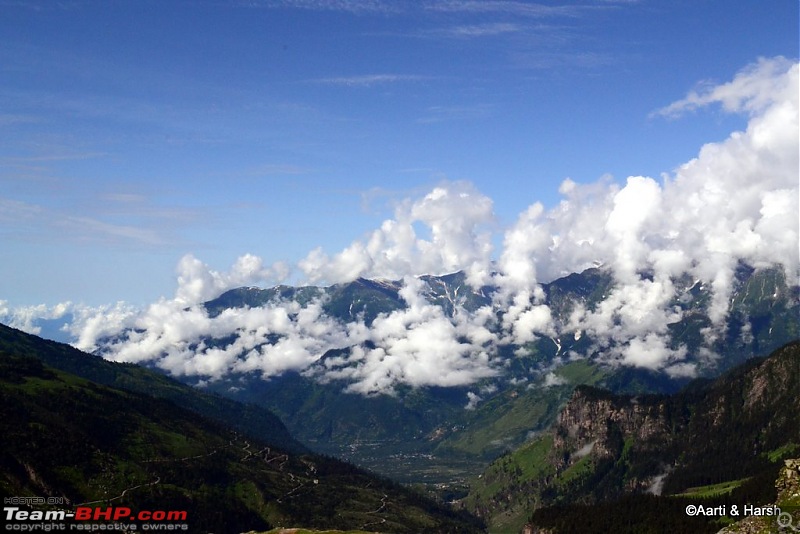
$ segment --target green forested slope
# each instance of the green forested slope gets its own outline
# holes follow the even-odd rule
[[[6,343],[0,350],[0,491],[3,496],[63,497],[72,506],[90,502],[92,506],[125,506],[135,510],[187,510],[191,532],[236,533],[251,530],[265,530],[278,526],[378,530],[386,532],[479,532],[479,525],[466,514],[457,515],[392,482],[371,475],[341,461],[308,453],[296,454],[242,434],[166,400],[98,384],[48,366],[36,357],[17,354],[29,350]]]

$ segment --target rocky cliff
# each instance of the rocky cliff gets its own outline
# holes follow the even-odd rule
[[[590,387],[579,387],[560,415],[553,431],[553,448],[551,460],[559,472],[582,462],[605,467],[609,473],[598,478],[597,471],[593,477],[594,488],[584,488],[599,498],[622,492],[644,490],[658,495],[663,490],[678,492],[687,487],[712,483],[731,478],[763,463],[764,457],[787,443],[800,444],[800,343],[796,342],[777,350],[770,358],[754,360],[710,383],[697,383],[679,394],[670,396],[620,396]],[[601,495],[596,492],[597,485],[606,489]],[[614,485],[609,477],[617,477]]]
[[[497,460],[474,485],[466,502],[468,507],[494,524],[514,524],[522,514],[550,506],[591,505],[635,495],[651,496],[685,494],[690,490],[725,483],[730,483],[730,489],[764,480],[767,494],[775,477],[776,463],[800,450],[800,340],[780,348],[767,358],[754,359],[713,381],[697,381],[676,395],[617,395],[594,387],[582,386],[577,388],[550,431],[522,448]]]
[[[776,510],[770,515],[751,515],[736,523],[719,531],[718,534],[771,534],[775,532],[795,532],[800,531],[800,459],[790,459],[785,461],[775,485],[777,492],[777,498],[774,504],[776,508],[766,507],[757,507],[753,510],[758,512]]]
[[[676,418],[667,397],[657,396],[618,396],[603,390],[585,386],[577,388],[571,399],[559,416],[557,424],[553,430],[555,459],[557,468],[563,468],[587,456],[598,460],[616,458],[626,442],[635,443],[637,448],[655,448],[673,442],[676,424],[680,427],[685,426],[685,420]]]

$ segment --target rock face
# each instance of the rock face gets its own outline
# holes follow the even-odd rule
[[[800,459],[785,460],[785,465],[776,483],[776,488],[778,492],[777,502],[779,505],[800,507]]]
[[[603,390],[585,386],[577,388],[569,402],[562,411],[553,430],[553,450],[551,457],[557,472],[564,472],[580,462],[588,463],[607,471],[607,475],[615,480],[614,484],[598,484],[602,489],[586,487],[582,490],[596,493],[588,501],[617,496],[625,492],[649,490],[659,495],[666,475],[672,468],[680,432],[684,431],[689,423],[688,412],[680,409],[674,398],[657,395],[627,396],[615,395]],[[636,463],[643,457],[650,457],[646,464]],[[596,487],[600,480],[593,480]]]
[[[620,396],[590,387],[579,387],[566,407],[562,410],[554,431],[554,446],[556,450],[571,451],[584,451],[596,458],[610,458],[616,456],[618,438],[631,439],[642,445],[657,439],[662,446],[665,441],[671,441],[671,432],[674,419],[665,401],[666,397],[656,396]],[[589,444],[593,444],[589,450],[585,450]],[[586,454],[578,454],[579,459]]]
[[[692,488],[745,479],[774,468],[774,462],[798,449],[800,435],[800,340],[775,351],[769,358],[755,359],[712,382],[697,382],[675,395],[618,395],[588,386],[578,387],[560,414],[551,432],[518,453],[498,460],[486,472],[484,484],[497,484],[499,480],[512,480],[499,490],[483,491],[480,513],[490,518],[507,510],[527,509],[528,516],[536,509],[553,505],[594,504],[634,494],[674,495]],[[793,460],[787,464],[778,482],[780,505],[800,507],[800,462]],[[531,458],[537,458],[535,465],[527,465]],[[795,524],[800,529],[800,517]]]
[[[775,485],[777,492],[777,497],[775,504],[782,512],[776,517],[765,517],[751,516],[721,530],[716,534],[771,534],[775,532],[795,532],[800,530],[800,459],[789,459],[784,461],[784,466],[781,470]]]
[[[674,493],[686,487],[711,483],[698,474],[693,481],[691,471],[702,465],[730,471],[733,480],[736,468],[725,464],[747,462],[765,455],[786,443],[800,443],[800,397],[800,343],[794,342],[777,351],[769,358],[754,361],[709,384],[692,387],[677,395],[617,395],[589,386],[579,387],[561,413],[553,430],[553,449],[551,457],[557,471],[565,470],[587,457],[595,465],[605,465],[620,483],[594,497],[609,497],[618,492],[645,490],[664,480],[665,474],[683,470],[683,477],[670,483],[671,476],[666,477],[666,489]]]

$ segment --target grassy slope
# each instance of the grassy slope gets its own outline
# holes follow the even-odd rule
[[[437,452],[473,455],[489,459],[521,445],[531,438],[531,435],[545,430],[552,424],[560,409],[567,401],[575,385],[582,384],[597,384],[606,374],[600,367],[585,360],[567,363],[554,372],[560,384],[547,387],[524,384],[509,390],[501,392],[481,403],[471,414],[467,414],[462,428],[443,439],[438,445]]]
[[[293,438],[280,420],[266,409],[253,405],[242,404],[219,396],[204,393],[161,374],[135,365],[112,362],[86,354],[68,345],[39,338],[0,324],[0,349],[9,355],[34,355],[48,365],[101,384],[169,400],[182,407],[233,427],[241,432],[288,450],[301,452],[306,449]]]
[[[232,533],[284,525],[303,525],[311,528],[374,529],[396,532],[468,532],[480,530],[467,518],[458,517],[394,483],[377,478],[344,463],[316,455],[291,455],[237,433],[164,400],[103,386],[44,365],[39,359],[0,352],[0,489],[3,495],[64,496],[73,504],[98,501],[138,509],[187,509],[192,532]]]

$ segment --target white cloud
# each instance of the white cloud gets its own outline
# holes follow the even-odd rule
[[[238,258],[229,272],[223,273],[213,270],[192,255],[188,253],[180,260],[176,269],[178,286],[175,299],[184,305],[201,303],[216,297],[225,290],[242,286],[269,283],[278,283],[287,277],[289,273],[288,266],[279,262],[270,267],[265,267],[261,258],[251,254],[246,254]]]
[[[564,377],[557,375],[553,372],[549,372],[545,377],[545,379],[543,383],[543,387],[548,387],[559,386],[569,383]]]
[[[534,18],[560,16],[576,16],[586,8],[582,6],[576,6],[562,5],[550,6],[538,3],[534,3],[511,0],[502,0],[489,2],[477,0],[445,0],[426,3],[426,8],[435,11],[482,14],[497,13],[507,14],[520,17],[530,17]]]
[[[719,102],[725,111],[738,113],[739,112],[758,113],[775,104],[790,101],[793,97],[791,93],[797,93],[796,75],[797,67],[784,57],[759,58],[757,62],[748,66],[739,72],[731,82],[717,85],[707,84],[699,90],[692,91],[684,98],[656,111],[654,115],[674,117],[688,111],[694,110]],[[791,73],[792,69],[796,72],[786,77],[787,71]]]
[[[617,277],[626,281],[636,280],[636,270],[645,264],[645,258],[649,248],[645,240],[648,232],[664,218],[661,212],[661,190],[654,180],[644,177],[629,177],[626,186],[613,196],[613,208],[606,220],[604,229],[609,238],[614,242],[616,250],[613,263]]]
[[[747,67],[731,82],[674,104],[671,110],[723,101],[726,110],[751,114],[747,130],[732,133],[726,141],[704,145],[697,157],[663,178],[662,185],[647,177],[630,177],[623,188],[603,180],[595,184],[579,185],[567,179],[560,189],[565,198],[558,207],[545,214],[534,204],[506,234],[505,248],[500,263],[503,273],[497,280],[504,283],[550,279],[600,262],[612,269],[616,283],[604,302],[593,312],[577,309],[569,328],[586,331],[598,338],[624,345],[617,354],[623,363],[661,368],[680,355],[665,348],[662,338],[668,324],[680,318],[679,312],[668,307],[674,293],[671,278],[685,272],[710,284],[712,295],[710,317],[719,326],[727,314],[735,267],[740,260],[756,266],[783,264],[790,279],[797,279],[798,253],[798,67],[778,58]],[[652,280],[640,279],[637,272],[650,271]]]
[[[623,364],[658,370],[662,368],[668,363],[678,361],[684,358],[686,354],[685,348],[677,350],[673,350],[668,347],[666,338],[655,333],[651,332],[641,337],[635,337],[622,346],[619,351]]]
[[[89,352],[100,350],[99,342],[104,338],[120,334],[125,328],[131,328],[139,310],[122,302],[119,302],[112,306],[103,306],[96,308],[77,306],[73,311],[74,318],[69,328],[75,340],[73,344],[79,349]]]
[[[404,201],[396,208],[394,219],[388,219],[365,239],[356,241],[332,258],[317,248],[298,264],[300,268],[312,283],[326,282],[333,283],[351,280],[360,276],[399,279],[406,275],[446,273],[464,269],[475,283],[486,279],[489,273],[492,249],[490,226],[494,221],[491,200],[477,191],[470,183],[456,182],[436,187],[421,199]],[[415,225],[422,225],[431,237],[418,235]]]
[[[496,349],[500,343],[524,344],[541,336],[588,335],[610,362],[662,370],[673,376],[692,376],[697,370],[683,347],[673,348],[667,340],[668,325],[681,319],[681,309],[673,307],[675,277],[685,273],[711,288],[710,316],[714,326],[702,333],[709,340],[717,339],[727,314],[736,266],[741,260],[756,267],[783,264],[791,281],[798,278],[798,145],[798,65],[778,58],[759,62],[742,70],[733,81],[692,93],[658,112],[668,116],[720,102],[725,111],[748,114],[747,128],[701,148],[697,157],[657,180],[633,175],[620,185],[607,176],[589,185],[566,179],[559,188],[563,201],[550,211],[535,202],[505,231],[497,262],[493,263],[492,239],[495,222],[491,200],[466,182],[443,183],[420,198],[404,200],[380,227],[331,256],[320,248],[309,253],[297,266],[311,283],[337,283],[360,277],[403,279],[402,297],[408,307],[378,316],[368,328],[361,320],[345,324],[324,315],[321,303],[274,302],[263,307],[227,310],[211,318],[199,304],[232,287],[255,284],[268,285],[289,276],[287,264],[266,265],[255,255],[241,256],[227,272],[216,271],[189,254],[178,263],[176,295],[138,311],[121,304],[98,309],[71,306],[76,346],[122,361],[151,362],[175,374],[218,378],[232,372],[256,372],[268,377],[290,370],[304,371],[322,380],[346,380],[350,391],[369,394],[390,392],[397,384],[463,386],[502,372]],[[540,283],[599,264],[609,268],[615,280],[601,303],[591,310],[578,305],[564,325],[548,306]],[[474,287],[490,283],[498,287],[492,303],[471,313],[458,306],[452,316],[424,299],[424,282],[414,275],[445,273],[463,269]],[[0,302],[1,317],[35,331],[34,319],[62,312],[47,307],[13,310]],[[706,347],[698,357],[707,364],[717,357]],[[17,214],[31,207],[5,205]],[[342,351],[335,357],[322,357],[334,348]]]
[[[401,82],[405,82],[425,80],[426,77],[415,75],[393,74],[385,73],[383,74],[370,74],[325,78],[314,80],[317,83],[329,85],[334,85],[350,87],[370,87],[376,85],[381,85]]]
[[[385,393],[399,383],[421,386],[445,386],[468,385],[481,378],[498,375],[487,346],[497,337],[486,327],[490,316],[484,313],[469,314],[461,312],[452,318],[446,316],[441,307],[431,304],[422,296],[423,282],[415,277],[405,277],[401,295],[409,307],[379,316],[365,332],[371,348],[360,346],[353,347],[347,357],[326,364],[325,369],[316,369],[314,373],[327,379],[345,379],[351,382],[347,390],[364,394]]]
[[[472,25],[466,25],[458,26],[432,31],[428,35],[461,38],[471,38],[493,36],[520,32],[524,28],[517,24],[502,22],[496,22],[492,23],[488,23]]]
[[[403,11],[401,4],[395,1],[377,0],[249,0],[245,5],[252,7],[288,8],[314,10],[317,11],[338,11],[349,12],[355,14],[392,13]]]
[[[467,392],[468,402],[464,408],[467,410],[474,410],[477,406],[479,402],[483,400],[479,395],[473,392]]]
[[[41,327],[35,323],[40,320],[55,320],[63,318],[67,315],[72,307],[72,302],[67,302],[59,303],[53,306],[48,306],[43,304],[10,308],[6,300],[0,300],[0,320],[7,325],[31,334],[38,335],[41,333]]]
[[[167,209],[154,208],[144,203],[133,202],[118,196],[114,202],[109,202],[107,198],[87,214],[79,211],[73,205],[56,208],[43,203],[38,204],[7,198],[0,197],[0,229],[9,239],[68,242],[74,244],[97,243],[111,245],[155,248],[179,242],[175,230],[181,225],[195,219],[196,214],[185,208],[171,207]]]

